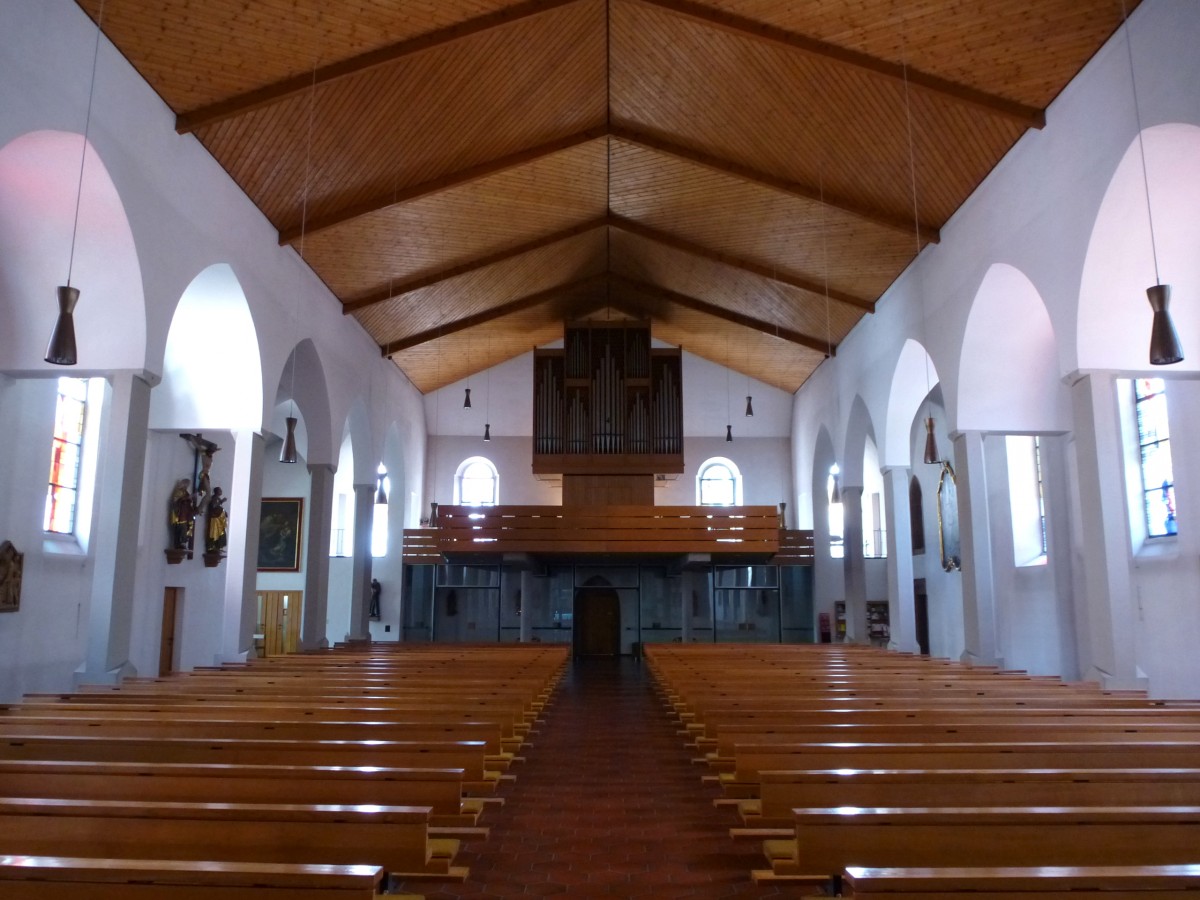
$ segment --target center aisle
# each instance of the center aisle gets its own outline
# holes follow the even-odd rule
[[[735,819],[731,811],[712,806],[717,790],[700,783],[701,768],[691,757],[653,692],[652,678],[642,664],[633,660],[584,659],[572,662],[523,761],[512,768],[518,780],[502,789],[506,804],[485,814],[491,838],[465,844],[460,861],[470,867],[470,880],[457,886],[412,882],[399,887],[438,900],[558,895],[663,898],[775,897],[785,894],[781,887],[753,885],[749,872],[763,866],[759,841],[734,842],[727,834]]]

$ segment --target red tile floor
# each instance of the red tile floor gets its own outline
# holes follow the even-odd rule
[[[482,823],[492,827],[489,839],[465,843],[456,863],[470,867],[466,883],[411,882],[393,886],[393,890],[424,894],[430,900],[504,898],[532,896],[658,898],[749,898],[793,896],[814,892],[796,887],[756,886],[749,877],[751,868],[765,868],[758,840],[734,841],[727,832],[737,819],[731,809],[714,807],[717,788],[700,782],[702,771],[654,694],[651,676],[637,660],[582,659],[574,661],[563,679],[523,761],[512,767],[517,779],[500,789],[506,805],[489,808]]]

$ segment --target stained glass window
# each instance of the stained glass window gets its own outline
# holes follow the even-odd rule
[[[737,502],[739,474],[730,462],[719,460],[710,460],[701,467],[698,482],[698,499],[700,505],[734,506]]]
[[[43,527],[45,531],[64,534],[73,534],[75,530],[82,442],[86,418],[87,396],[87,379],[63,377],[58,379],[58,391],[49,480]]]
[[[1137,426],[1140,451],[1143,491],[1143,503],[1149,537],[1156,537],[1177,534],[1177,526],[1173,473],[1165,385],[1164,379],[1142,378],[1134,381]]]

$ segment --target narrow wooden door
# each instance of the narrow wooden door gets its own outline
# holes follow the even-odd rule
[[[175,670],[175,652],[177,617],[177,609],[182,589],[173,587],[165,587],[164,592],[160,644],[159,676],[165,676]]]
[[[620,652],[620,604],[618,595],[612,588],[596,587],[585,587],[577,590],[573,617],[574,621],[577,654],[583,656],[617,656]]]
[[[929,634],[928,601],[926,579],[914,579],[914,597],[915,635],[919,650],[922,655],[930,655]]]
[[[258,603],[258,618],[257,633],[262,635],[263,656],[274,656],[296,652],[298,647],[303,605],[303,591],[258,591],[257,595]]]

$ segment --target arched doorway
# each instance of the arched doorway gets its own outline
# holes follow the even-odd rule
[[[584,585],[576,590],[573,613],[574,629],[574,648],[576,656],[596,656],[615,657],[620,655],[620,599],[617,592],[605,578],[593,575]]]

